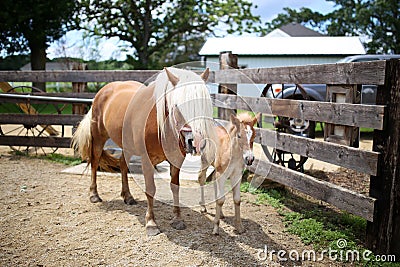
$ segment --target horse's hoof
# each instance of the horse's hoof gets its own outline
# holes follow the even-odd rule
[[[155,236],[161,233],[161,232],[158,228],[157,226],[147,226],[146,228],[147,236]]]
[[[127,199],[124,199],[124,203],[128,205],[136,205],[137,203],[137,201],[132,197],[131,197]]]
[[[94,196],[90,196],[90,199],[91,203],[95,203],[102,202],[102,199],[97,195],[92,195]]]
[[[186,229],[186,223],[185,225],[184,221],[180,220],[175,220],[177,221],[172,221],[171,224],[172,227],[177,230],[182,230]]]

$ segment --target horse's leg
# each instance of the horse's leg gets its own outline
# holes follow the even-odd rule
[[[241,202],[240,189],[240,184],[242,176],[242,174],[241,169],[231,177],[231,182],[233,194],[233,198],[234,204],[235,214],[234,221],[236,230],[239,234],[244,232],[244,227],[243,229],[240,213],[240,206]]]
[[[215,185],[216,195],[216,212],[214,220],[214,225],[213,232],[214,236],[219,234],[219,226],[222,213],[222,207],[225,201],[224,185],[225,183],[226,177],[223,173],[222,176],[217,170],[216,175]]]
[[[125,160],[125,157],[123,152],[120,159],[120,165],[122,180],[122,186],[121,197],[123,197],[125,203],[129,205],[133,205],[137,204],[137,203],[132,196],[130,192],[128,181],[128,166]]]
[[[200,194],[201,192],[200,200],[199,204],[201,205],[201,210],[199,210],[203,213],[206,213],[207,211],[205,204],[204,191],[204,186],[207,178],[206,176],[207,168],[204,168],[204,166],[201,166],[201,169],[198,175],[198,180],[200,187]]]
[[[145,192],[147,199],[147,203],[148,205],[145,218],[146,226],[146,231],[148,236],[152,236],[159,235],[160,231],[155,221],[154,214],[154,197],[156,190],[154,179],[154,169],[153,165],[147,157],[147,155],[142,157],[142,168],[145,180]]]
[[[92,141],[91,162],[91,175],[90,196],[90,201],[93,203],[102,202],[102,200],[99,196],[97,189],[97,170],[99,166],[100,158],[102,154],[104,143],[100,142],[100,140],[97,140],[93,138]]]
[[[170,186],[173,196],[173,201],[174,205],[173,209],[174,217],[171,222],[171,226],[177,230],[181,230],[186,229],[186,226],[184,222],[181,217],[180,205],[179,196],[179,178],[180,168],[179,168],[172,164],[170,164],[170,169],[171,181]]]

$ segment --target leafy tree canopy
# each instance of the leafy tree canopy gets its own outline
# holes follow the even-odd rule
[[[41,69],[36,67],[42,66],[45,59],[45,51],[49,43],[61,37],[67,31],[65,26],[72,18],[76,4],[76,0],[65,0],[61,1],[57,0],[2,0],[0,11],[0,51],[10,54],[17,53],[31,52],[32,69]]]
[[[296,22],[316,28],[321,32],[333,36],[353,36],[364,35],[372,39],[365,44],[369,53],[400,53],[400,2],[397,0],[325,0],[335,3],[335,10],[325,15],[307,8],[302,8],[299,10],[288,8],[284,8],[285,12],[280,14],[273,20],[266,24],[268,32],[291,22]]]
[[[245,0],[226,0],[222,1],[212,0],[188,0],[184,1],[172,0],[82,0],[83,14],[80,26],[90,31],[95,35],[109,38],[116,37],[127,43],[137,51],[130,60],[134,63],[136,68],[151,68],[158,67],[160,52],[164,55],[178,55],[181,49],[190,49],[198,45],[204,36],[211,33],[216,33],[218,29],[229,33],[262,32],[263,30],[259,23],[261,22],[259,17],[252,14],[251,10],[253,4]]]

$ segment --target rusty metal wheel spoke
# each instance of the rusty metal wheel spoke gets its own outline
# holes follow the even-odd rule
[[[313,121],[306,120],[302,118],[292,118],[277,116],[274,120],[273,125],[278,132],[287,133],[307,138],[315,139],[315,122]],[[289,168],[299,171],[304,172],[304,165],[308,158],[304,156],[298,155],[285,151],[279,150],[273,147],[272,151],[266,146],[262,146],[266,156],[270,161]],[[283,91],[277,96],[274,95],[274,98],[280,98],[298,100],[312,100],[306,93],[301,85],[297,85],[290,95],[284,95],[284,86],[282,85]],[[268,90],[271,90],[273,94],[272,86],[270,86]]]
[[[28,123],[24,124],[14,124],[0,125],[1,130],[1,135],[6,136],[24,136],[32,138],[39,138],[52,136],[63,137],[65,132],[64,125],[57,126],[57,130],[53,125],[35,125]],[[0,104],[1,112],[6,113],[15,113],[38,114],[61,114],[67,105],[65,104],[59,106],[59,104],[40,103],[36,104],[31,103],[27,99],[26,102],[13,104],[14,103],[4,103]],[[11,150],[27,153],[32,153],[39,154],[37,153],[50,154],[56,152],[58,148],[56,147],[46,147],[24,146],[10,146]],[[17,86],[19,87],[14,87],[7,91],[7,93],[19,93],[23,94],[34,93],[44,93],[39,89],[34,87],[24,86]]]

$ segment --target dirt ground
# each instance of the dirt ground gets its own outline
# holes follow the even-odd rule
[[[172,228],[169,223],[172,218],[172,206],[159,202],[155,202],[155,216],[162,233],[154,237],[146,237],[144,219],[146,208],[145,195],[130,178],[131,191],[139,204],[132,206],[127,206],[119,196],[121,184],[119,176],[101,176],[98,183],[100,196],[104,199],[102,203],[91,204],[88,197],[89,177],[85,176],[64,174],[60,173],[67,166],[40,159],[10,155],[8,147],[0,147],[0,266],[283,266],[343,266],[342,263],[333,262],[328,259],[319,262],[303,261],[278,261],[276,253],[271,260],[262,253],[267,245],[268,250],[296,250],[300,252],[312,248],[303,244],[298,237],[287,233],[279,215],[271,206],[254,204],[255,196],[247,193],[242,194],[242,215],[245,233],[236,235],[233,225],[233,202],[230,193],[224,206],[225,219],[221,222],[221,231],[219,236],[212,235],[212,222],[215,211],[213,203],[207,206],[209,214],[200,214],[199,207],[182,209],[187,228],[179,231]]]

